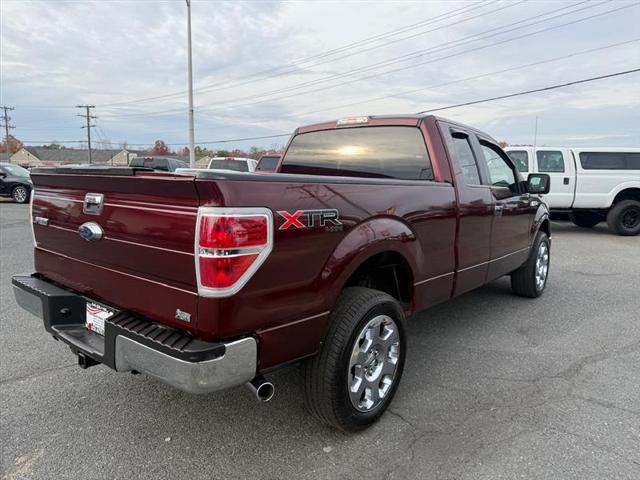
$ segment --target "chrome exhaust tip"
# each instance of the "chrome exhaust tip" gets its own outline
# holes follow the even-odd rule
[[[275,393],[275,388],[273,384],[265,379],[262,375],[257,375],[256,377],[246,384],[256,397],[258,401],[265,402],[270,401],[273,397]]]

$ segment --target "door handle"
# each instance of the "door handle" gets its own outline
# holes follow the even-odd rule
[[[564,177],[563,180],[563,184],[565,185],[569,185],[569,179],[570,181],[569,177]]]

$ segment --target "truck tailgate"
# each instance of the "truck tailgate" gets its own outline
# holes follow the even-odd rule
[[[40,274],[87,296],[186,330],[197,332],[197,293],[194,259],[194,239],[198,200],[193,178],[125,169],[118,174],[106,172],[83,174],[49,172],[43,169],[32,174],[35,190],[32,206],[32,218],[35,241],[35,267]],[[89,240],[80,235],[79,228],[89,222],[97,224],[102,231],[102,238]],[[90,213],[91,207],[85,209],[85,197],[88,193],[102,195],[102,206],[99,212]]]

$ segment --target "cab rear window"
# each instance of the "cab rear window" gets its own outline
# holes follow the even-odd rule
[[[224,159],[226,160],[212,160],[209,165],[208,169],[220,169],[237,171],[244,172],[248,172],[249,170],[247,162],[243,160]]]
[[[433,172],[430,160],[421,131],[415,127],[393,126],[371,127],[348,128],[311,132],[297,135],[292,141],[284,158],[281,169],[281,173],[310,174],[340,176],[386,178],[413,180],[433,180]]]

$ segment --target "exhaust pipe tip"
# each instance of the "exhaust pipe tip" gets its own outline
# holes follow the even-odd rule
[[[273,397],[275,393],[275,386],[270,382],[265,379],[262,375],[257,375],[254,379],[247,383],[248,388],[253,392],[256,397],[258,401],[265,402],[270,401]]]

